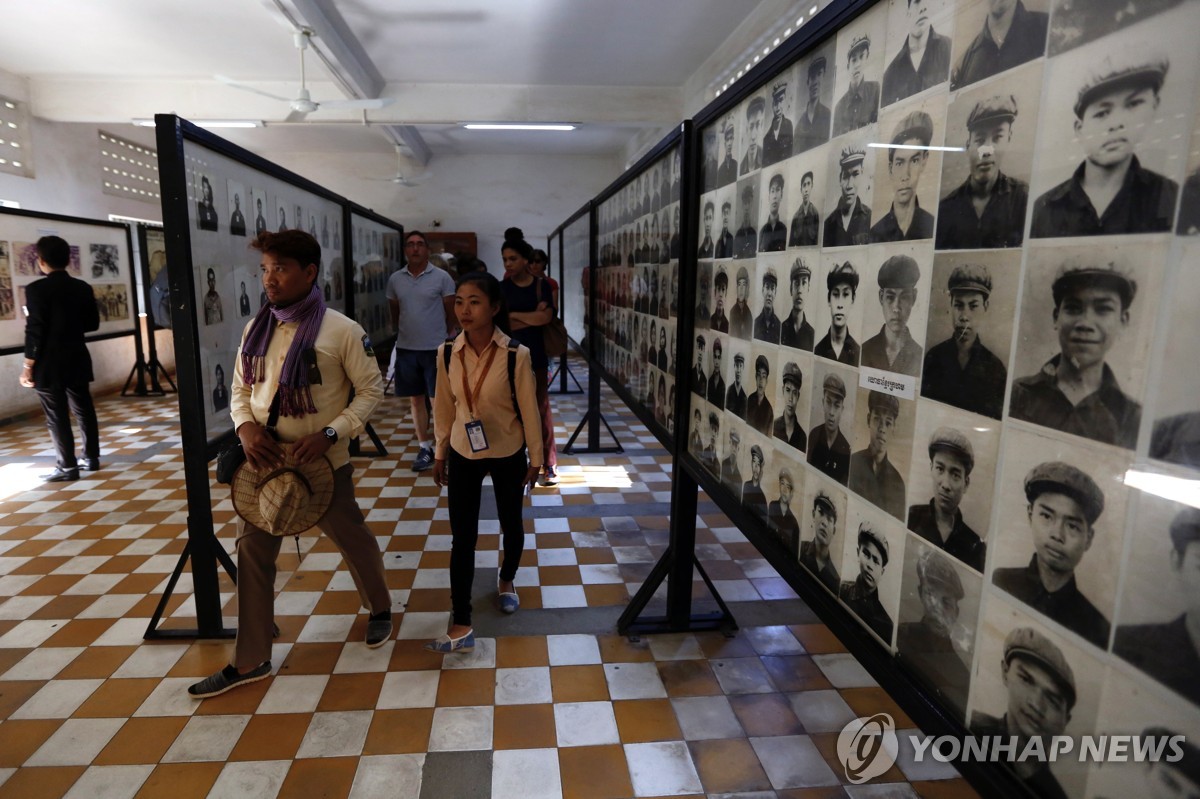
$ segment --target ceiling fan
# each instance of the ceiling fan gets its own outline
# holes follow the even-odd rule
[[[300,54],[301,87],[296,97],[290,98],[264,91],[223,75],[214,75],[216,80],[237,89],[250,92],[288,103],[292,111],[285,121],[291,122],[302,121],[307,114],[320,110],[377,110],[393,103],[396,98],[385,98],[323,101],[313,100],[306,86],[305,51],[309,48],[314,32],[311,28],[303,27],[293,30],[293,41]]]
[[[402,150],[398,147],[396,148],[398,160],[397,171],[393,176],[387,177],[370,177],[365,179],[373,181],[384,181],[405,187],[414,187],[420,184],[422,180],[430,175],[430,170],[427,169],[419,174],[415,175],[406,175],[404,170],[403,155]]]

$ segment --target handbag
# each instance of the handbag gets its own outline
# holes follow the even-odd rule
[[[232,441],[226,444],[218,453],[216,461],[215,475],[217,483],[223,485],[230,485],[238,468],[245,462],[246,458],[242,444],[235,431]],[[272,401],[266,426],[268,434],[277,439],[275,429],[279,414],[280,397],[277,391]]]
[[[562,320],[555,315],[543,328],[543,343],[546,354],[549,358],[556,358],[565,354],[568,346],[568,335]],[[540,279],[541,285],[545,285],[544,279]]]

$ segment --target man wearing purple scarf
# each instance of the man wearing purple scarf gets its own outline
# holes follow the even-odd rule
[[[261,252],[262,285],[268,301],[246,327],[236,362],[231,392],[231,415],[249,465],[260,470],[281,466],[284,455],[278,442],[290,444],[293,458],[302,465],[327,456],[334,471],[334,498],[316,527],[335,542],[354,578],[362,603],[371,612],[366,631],[366,646],[378,647],[391,636],[391,597],[386,583],[381,552],[355,499],[347,441],[361,433],[382,396],[382,380],[369,338],[359,324],[326,306],[317,282],[322,251],[314,236],[299,230],[260,233],[250,246]],[[240,519],[238,525],[238,634],[231,664],[187,689],[197,699],[218,695],[232,688],[266,678],[271,674],[275,564],[282,539]],[[264,427],[277,394],[280,405],[274,438]]]

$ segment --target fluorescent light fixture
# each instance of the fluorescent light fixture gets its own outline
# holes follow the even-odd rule
[[[965,152],[965,147],[947,146],[898,145],[883,143],[870,143],[866,146],[872,148],[906,150],[936,151],[941,152]]]
[[[578,126],[574,124],[564,123],[463,123],[463,128],[471,130],[497,130],[520,131],[574,131]]]
[[[263,127],[263,122],[259,120],[188,120],[195,125],[206,129],[221,128],[256,128]],[[135,126],[146,127],[154,127],[155,123],[153,119],[133,119],[132,122]]]

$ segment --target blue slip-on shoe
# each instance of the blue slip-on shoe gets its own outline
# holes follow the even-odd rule
[[[520,603],[517,592],[501,592],[498,590],[497,604],[502,613],[511,615],[519,609]]]
[[[476,645],[473,630],[457,638],[450,638],[447,633],[424,645],[424,650],[440,654],[461,653],[471,653]]]

